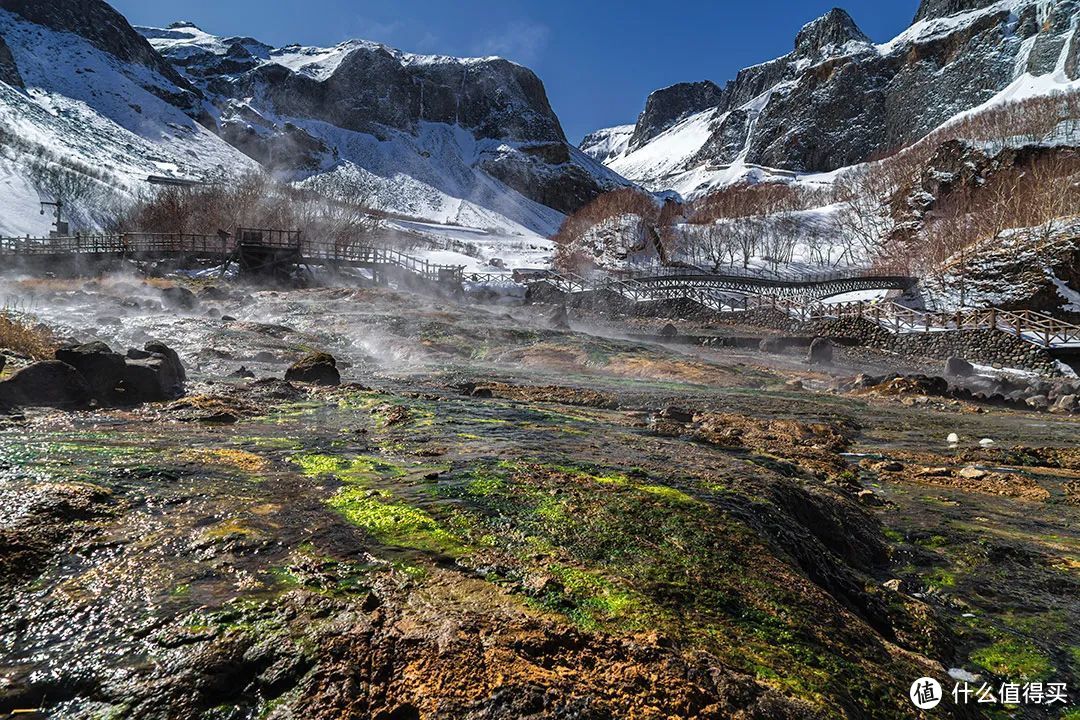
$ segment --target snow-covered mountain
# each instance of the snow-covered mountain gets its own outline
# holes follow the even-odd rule
[[[211,179],[256,165],[200,122],[202,98],[129,27],[120,15],[104,5],[84,2],[85,12],[64,14],[57,10],[63,3],[41,3],[4,0],[0,4],[0,35],[7,50],[0,96],[0,234],[44,233],[51,218],[39,215],[39,196],[64,195],[69,202],[68,213],[77,225],[100,225],[118,198],[131,197],[145,189],[147,176],[176,174]],[[30,19],[51,23],[48,27]]]
[[[799,173],[826,173],[907,145],[961,113],[984,104],[1028,94],[1080,90],[1080,0],[923,0],[912,26],[884,44],[873,44],[844,10],[835,9],[803,27],[788,55],[739,71],[737,77],[722,87],[708,81],[678,84],[652,93],[628,138],[623,127],[593,132],[580,147],[625,177],[655,191],[672,189],[689,198],[736,180]],[[610,137],[626,138],[624,144],[597,142]]]
[[[624,153],[635,130],[635,125],[630,124],[601,129],[588,134],[582,141],[579,147],[585,153],[596,160],[603,162],[620,155]]]
[[[0,234],[41,232],[48,224],[38,213],[38,194],[50,194],[49,182],[72,181],[59,167],[78,172],[87,203],[70,202],[77,223],[97,225],[108,212],[100,199],[116,190],[129,196],[146,191],[148,175],[209,181],[262,166],[286,179],[336,195],[375,198],[384,209],[424,219],[522,235],[550,234],[564,216],[603,191],[628,183],[567,142],[539,79],[529,69],[496,57],[469,59],[414,55],[366,41],[350,41],[333,48],[271,47],[251,38],[213,36],[188,23],[136,30],[102,0],[0,0],[0,190]]]
[[[567,143],[540,80],[529,69],[497,57],[463,58],[409,54],[374,42],[350,41],[331,48],[291,46],[276,49],[247,37],[222,38],[207,34],[188,22],[162,29],[140,28],[152,45],[213,102],[223,137],[263,164],[341,191],[376,188],[391,207],[424,217],[461,222],[488,211],[503,214],[534,230],[548,231],[561,213],[572,211],[605,190],[626,184],[624,180]]]

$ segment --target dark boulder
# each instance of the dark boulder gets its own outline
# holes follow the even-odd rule
[[[669,406],[662,409],[658,414],[662,418],[680,423],[689,423],[693,421],[694,415],[692,411],[687,409],[674,406]]]
[[[210,285],[202,288],[198,294],[201,299],[210,300],[224,300],[228,298],[228,293],[225,291],[215,286]]]
[[[87,406],[93,397],[93,392],[85,377],[72,366],[58,360],[51,360],[34,363],[16,372],[7,380],[0,383],[0,406],[29,406],[33,407],[78,408]]]
[[[0,372],[1,374],[6,366],[7,359],[5,355],[1,354],[0,355]]]
[[[148,342],[144,345],[144,350],[149,353],[163,355],[167,360],[173,373],[178,377],[180,382],[187,381],[186,372],[178,355],[175,351],[160,341],[153,340]]]
[[[318,352],[309,354],[292,365],[286,371],[285,380],[292,382],[302,382],[320,385],[334,386],[339,385],[341,381],[340,374],[336,366],[336,361],[334,357],[327,353]]]
[[[196,295],[189,290],[179,286],[174,286],[161,289],[161,294],[162,300],[165,306],[170,308],[188,310],[195,308],[198,302]]]
[[[831,340],[827,338],[817,337],[811,342],[807,356],[807,361],[811,364],[832,364],[834,356],[834,346]]]
[[[174,399],[183,394],[183,384],[169,359],[162,354],[151,353],[150,357],[143,359],[126,359],[125,364],[125,374],[121,385],[123,402],[132,405],[150,402],[157,402]]]
[[[975,374],[975,370],[971,363],[959,357],[954,356],[947,359],[945,366],[945,377],[957,377],[964,378],[969,377]]]
[[[667,339],[672,339],[678,336],[678,329],[671,323],[667,323],[660,329],[660,337]]]
[[[125,375],[125,358],[100,341],[96,341],[76,346],[62,347],[56,350],[54,358],[73,367],[81,373],[89,385],[94,397],[103,402],[111,402],[115,399],[117,389]]]

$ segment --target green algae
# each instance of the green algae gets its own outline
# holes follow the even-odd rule
[[[310,477],[333,475],[346,482],[358,482],[383,477],[399,477],[406,474],[405,466],[383,458],[367,455],[356,455],[347,457],[315,453],[294,454],[289,460],[299,466],[304,474]]]
[[[555,580],[557,589],[548,591],[537,598],[530,598],[527,602],[530,606],[562,614],[583,630],[594,631],[602,629],[605,623],[620,620],[625,627],[639,629],[648,628],[645,598],[619,586],[616,582],[598,573],[560,564],[552,564],[546,568]]]
[[[1012,679],[1037,680],[1049,678],[1054,669],[1051,659],[1034,645],[1017,637],[1007,636],[999,639],[991,645],[973,651],[969,656],[971,662],[998,676]]]
[[[347,486],[340,489],[327,501],[329,506],[337,510],[351,523],[363,529],[382,544],[412,549],[447,554],[459,553],[463,548],[455,537],[445,529],[428,513],[405,503],[393,501],[391,493],[383,491],[374,491],[355,486]]]

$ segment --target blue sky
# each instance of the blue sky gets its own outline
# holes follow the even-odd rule
[[[575,143],[591,129],[634,121],[650,91],[681,81],[709,79],[721,84],[742,68],[789,52],[799,27],[837,5],[837,0],[683,0],[671,3],[624,0],[185,0],[109,0],[134,24],[164,25],[175,20],[190,20],[209,32],[222,35],[249,35],[276,46],[289,44],[332,45],[351,37],[378,41],[409,51],[453,55],[500,55],[529,66],[539,74],[569,139]],[[908,25],[917,10],[918,0],[850,0],[842,5],[874,41],[890,39]]]

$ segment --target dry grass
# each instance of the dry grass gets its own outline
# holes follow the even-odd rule
[[[7,310],[0,310],[0,347],[38,360],[51,359],[56,348],[56,340],[49,331]]]

